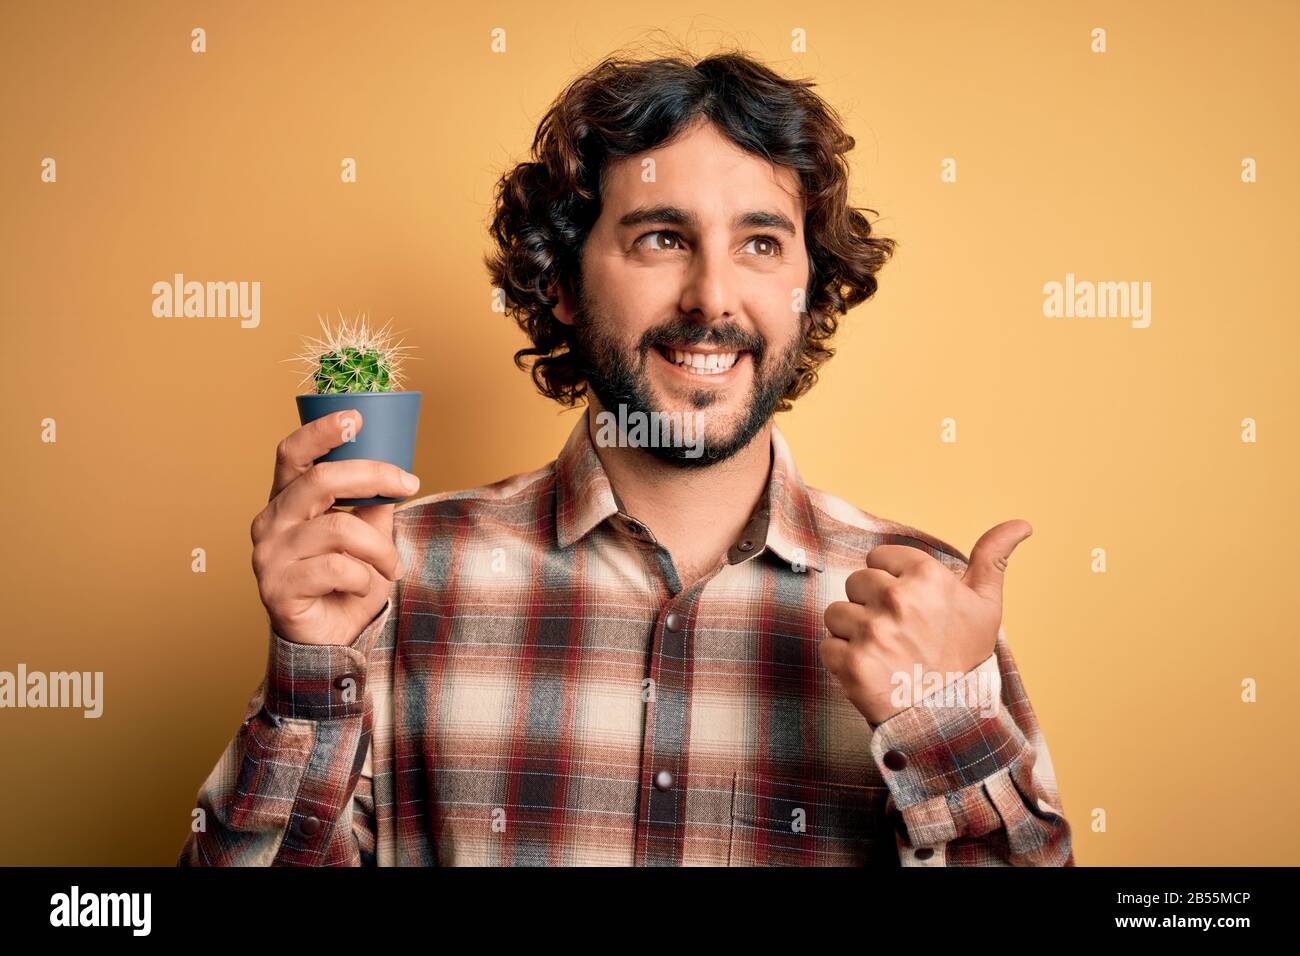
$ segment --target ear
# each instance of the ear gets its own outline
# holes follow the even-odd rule
[[[572,295],[566,285],[560,282],[557,278],[553,278],[546,289],[549,297],[558,297],[557,303],[552,307],[552,313],[559,322],[566,325],[573,325],[575,306]]]

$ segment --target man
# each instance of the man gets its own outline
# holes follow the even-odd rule
[[[365,422],[351,411],[305,425],[280,443],[270,501],[252,525],[254,567],[272,627],[268,670],[242,725],[197,797],[207,827],[191,835],[178,862],[190,865],[775,865],[1073,865],[1073,856],[1049,755],[1000,625],[1006,558],[1031,530],[1023,520],[993,526],[966,557],[942,541],[805,486],[772,416],[812,386],[840,314],[870,296],[892,248],[846,200],[848,134],[806,83],[787,80],[741,55],[606,61],[568,87],[541,124],[532,161],[515,167],[498,185],[491,275],[532,344],[516,355],[546,396],[588,407],[552,464],[481,488],[341,513],[336,498],[412,494],[418,480],[378,461],[312,462]]]

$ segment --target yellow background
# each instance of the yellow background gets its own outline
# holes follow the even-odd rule
[[[105,712],[0,710],[0,864],[172,864],[187,833],[195,792],[233,733],[265,666],[267,624],[251,569],[248,524],[267,499],[275,443],[297,425],[289,357],[323,312],[391,317],[418,351],[409,386],[425,392],[416,465],[424,493],[475,485],[538,466],[555,455],[574,418],[538,396],[510,360],[523,335],[492,307],[482,256],[494,177],[525,154],[538,118],[565,83],[604,54],[667,33],[702,53],[737,44],[788,75],[812,76],[855,135],[853,202],[880,211],[879,230],[901,242],[876,298],[849,315],[821,384],[780,421],[808,482],[969,549],[983,529],[1013,516],[1035,525],[1008,570],[1005,625],[1053,754],[1080,864],[1294,864],[1297,598],[1294,569],[1297,393],[1297,107],[1300,6],[1295,3],[679,3],[558,3],[46,3],[5,6],[0,37],[4,147],[0,154],[3,357],[3,669],[105,671]],[[261,326],[242,330],[237,319],[153,318],[151,285],[178,272],[197,281],[261,281]],[[1151,281],[1152,321],[1044,318],[1042,286],[1070,272],[1085,280]],[[342,158],[357,158],[359,183],[340,183]],[[958,183],[939,181],[944,156],[958,160]],[[1243,417],[1259,421],[1256,445],[1239,440]],[[1090,52],[1092,28],[1108,30],[1108,53]],[[1241,183],[1242,158],[1258,160],[1259,182]],[[943,418],[957,419],[957,444],[939,442]],[[1092,548],[1108,551],[1108,573],[1090,572]],[[57,419],[57,444],[39,441],[44,417]],[[193,27],[207,29],[207,53],[190,52]],[[490,52],[492,28],[506,28],[507,53]],[[45,156],[57,159],[58,183],[40,182]],[[1258,703],[1240,702],[1245,677],[1258,680]],[[194,547],[207,549],[208,572],[191,573]],[[795,28],[807,30],[807,53],[790,51]],[[1092,832],[1093,808],[1106,810],[1107,832]]]

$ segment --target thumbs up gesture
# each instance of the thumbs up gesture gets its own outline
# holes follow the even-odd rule
[[[911,683],[918,663],[923,674],[967,673],[993,653],[1002,616],[1003,582],[1008,559],[1018,544],[1033,533],[1030,523],[1014,518],[986,530],[973,547],[967,569],[960,579],[939,561],[919,549],[904,545],[880,545],[867,554],[867,567],[850,574],[845,584],[848,600],[829,603],[823,616],[830,634],[819,647],[823,665],[836,676],[846,696],[871,724],[876,726],[917,701],[911,697],[900,706],[896,689],[901,681]]]

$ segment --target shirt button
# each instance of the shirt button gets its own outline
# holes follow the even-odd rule
[[[301,823],[301,830],[304,835],[312,836],[319,832],[321,828],[321,822],[317,816],[309,816]]]
[[[666,791],[670,789],[673,782],[673,778],[670,772],[666,770],[660,770],[655,777],[654,783],[657,789],[661,791]]]
[[[751,551],[754,546],[753,540],[746,539],[740,543],[738,547],[740,551],[745,552]]]
[[[934,854],[933,848],[924,847],[916,850],[914,855],[917,860],[929,860]]]
[[[676,612],[671,612],[667,615],[665,623],[668,631],[672,632],[676,632],[680,631],[683,625],[682,617]]]
[[[905,754],[897,750],[889,750],[884,755],[884,762],[886,767],[891,770],[900,771],[907,766],[908,760]]]

